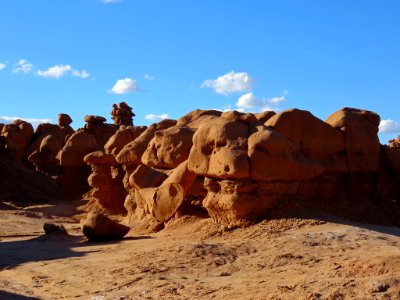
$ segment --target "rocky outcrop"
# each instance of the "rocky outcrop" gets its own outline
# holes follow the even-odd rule
[[[390,173],[399,179],[400,159],[393,141],[390,147],[380,146],[377,136],[379,121],[379,116],[372,112],[349,108],[344,108],[333,114],[324,122],[307,111],[292,109],[278,113],[266,112],[257,114],[234,112],[224,112],[197,110],[188,114],[177,121],[165,120],[150,126],[136,138],[124,128],[108,142],[107,151],[115,156],[117,164],[122,165],[125,171],[123,183],[127,193],[124,205],[128,212],[128,222],[137,222],[150,216],[158,222],[165,222],[174,216],[206,210],[214,220],[226,225],[246,224],[264,218],[285,207],[296,205],[353,216],[357,219],[380,220],[387,203],[384,199],[400,197],[400,193],[391,181],[383,180]],[[353,212],[356,206],[368,208],[364,211]],[[395,212],[389,219],[395,223],[398,216]],[[371,216],[372,207],[376,208],[375,218]],[[123,142],[127,144],[121,149]]]
[[[132,110],[133,109],[129,106],[128,106],[126,102],[122,102],[117,105],[118,104],[113,104],[113,108],[111,113],[110,113],[115,124],[119,126],[119,125],[132,126],[133,124],[133,118],[135,115]]]
[[[83,197],[90,200],[88,207],[94,210],[104,208],[108,210],[112,213],[124,213],[126,212],[123,205],[126,195],[126,191],[124,190],[122,181],[123,175],[122,170],[118,167],[114,156],[110,154],[106,154],[102,151],[97,151],[86,155],[84,158],[84,162],[90,166],[92,172],[88,179],[88,184],[92,189]]]

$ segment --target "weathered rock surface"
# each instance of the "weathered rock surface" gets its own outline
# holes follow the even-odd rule
[[[133,118],[135,115],[132,110],[133,109],[129,106],[128,106],[126,102],[122,102],[117,105],[118,104],[113,104],[113,109],[111,113],[110,113],[115,124],[119,126],[122,125],[128,126],[132,126],[133,124]]]
[[[84,192],[89,207],[92,211],[126,215],[125,223],[154,222],[157,226],[173,218],[186,214],[209,215],[217,222],[226,225],[240,225],[270,217],[285,209],[299,207],[318,210],[341,215],[359,220],[400,225],[400,138],[390,141],[389,145],[380,145],[377,134],[380,118],[377,114],[369,111],[345,107],[334,113],[324,122],[307,111],[296,109],[291,109],[276,113],[268,111],[256,114],[233,111],[195,110],[177,120],[164,120],[146,127],[132,125],[133,111],[127,104],[123,102],[113,106],[112,116],[115,124],[107,124],[104,117],[89,115],[85,116],[86,126],[76,132],[70,127],[71,119],[67,114],[59,114],[59,125],[41,124],[33,134],[32,128],[25,122],[19,121],[12,124],[0,125],[0,155],[26,164],[28,159],[42,173],[55,177],[65,193],[79,198]]]
[[[189,156],[190,150],[192,146],[192,139],[194,132],[194,130],[188,127],[173,126],[167,129],[157,131],[155,135],[148,145],[147,149],[142,156],[142,163],[150,167],[173,169],[183,162],[186,161]]]
[[[379,154],[380,144],[377,134],[379,129],[380,117],[376,113],[369,111],[350,108],[344,108],[329,116],[326,122],[333,127],[342,131],[344,136],[346,158],[349,172],[353,173],[362,172],[372,173],[377,171],[379,160]]]
[[[190,152],[188,164],[189,170],[199,175],[220,178],[244,178],[249,176],[250,170],[250,166],[247,157],[247,148],[248,126],[240,122],[227,120],[219,118],[206,123],[199,127],[193,137],[193,146]]]
[[[330,212],[335,211],[347,216],[358,205],[364,207],[375,221],[381,220],[382,213],[371,213],[373,207],[380,211],[388,205],[385,199],[377,205],[376,198],[400,197],[399,192],[389,180],[384,180],[389,172],[399,174],[399,157],[393,141],[390,147],[380,149],[377,136],[379,116],[369,111],[345,108],[330,116],[326,123],[307,111],[292,109],[279,113],[267,112],[256,114],[196,110],[179,119],[176,125],[168,120],[167,128],[161,128],[160,123],[152,125],[140,136],[125,146],[117,156],[117,162],[124,165],[127,172],[125,186],[129,193],[124,201],[129,215],[139,219],[151,214],[158,222],[165,222],[187,205],[195,209],[205,208],[215,221],[225,224],[243,224],[261,219],[273,213],[274,209],[299,203],[306,207],[313,207]],[[174,157],[181,145],[185,150],[181,160],[188,158],[185,163]],[[176,178],[177,174],[184,174],[180,178],[188,178],[185,187]],[[369,218],[363,213],[353,213],[356,219]],[[344,199],[353,199],[354,206],[347,203]],[[194,133],[190,142],[188,128]],[[189,156],[185,154],[190,146]]]
[[[175,125],[176,125],[176,121],[167,119],[151,125],[137,138],[123,147],[123,148],[119,153],[116,158],[118,163],[125,165],[136,165],[141,164],[141,159],[148,146],[148,145],[153,138],[156,132],[160,130],[166,129]]]

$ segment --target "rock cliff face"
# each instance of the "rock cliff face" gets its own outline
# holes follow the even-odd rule
[[[115,157],[115,166],[126,171],[120,189],[126,193],[124,205],[127,211],[127,222],[135,222],[145,219],[162,223],[175,216],[194,213],[207,214],[217,222],[228,226],[246,224],[274,215],[278,211],[300,206],[379,223],[398,223],[400,190],[395,182],[400,179],[400,152],[397,141],[392,141],[389,147],[380,145],[377,135],[380,118],[376,113],[352,108],[344,108],[332,114],[324,123],[307,111],[292,109],[278,113],[268,112],[257,114],[234,112],[224,112],[196,110],[177,120],[164,120],[145,129],[134,127],[122,127],[106,142],[105,152]],[[100,172],[94,169],[93,175]]]
[[[146,221],[161,224],[176,216],[195,214],[212,217],[216,222],[229,226],[245,224],[273,216],[282,211],[295,209],[299,207],[342,215],[358,220],[400,225],[400,138],[390,141],[389,145],[380,145],[377,134],[380,118],[375,112],[351,108],[344,108],[330,115],[326,121],[320,120],[307,111],[296,109],[290,109],[279,113],[267,112],[255,114],[232,111],[223,113],[213,110],[195,110],[177,120],[164,120],[146,127],[133,125],[132,118],[134,114],[128,105],[124,102],[113,106],[112,116],[116,124],[106,124],[103,117],[87,115],[85,127],[74,132],[70,125],[72,121],[67,114],[59,114],[59,125],[41,124],[35,132],[26,122],[19,121],[8,125],[1,125],[1,152],[16,161],[30,161],[40,173],[53,176],[67,194],[84,195],[92,210],[126,215],[126,223]]]

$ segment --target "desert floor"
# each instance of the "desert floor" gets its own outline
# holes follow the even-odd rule
[[[351,222],[320,215],[285,218],[262,222],[247,228],[225,230],[210,219],[187,217],[171,220],[163,231],[149,234],[133,228],[122,241],[102,243],[88,243],[81,233],[79,219],[83,216],[73,211],[76,204],[68,203],[52,205],[17,205],[0,201],[0,299],[91,299],[95,300],[112,299],[337,299],[400,299],[400,228],[383,227]],[[42,228],[44,222],[63,224],[71,235],[63,237],[44,236]]]

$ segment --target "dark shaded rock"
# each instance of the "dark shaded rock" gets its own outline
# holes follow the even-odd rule
[[[62,224],[44,223],[43,228],[45,232],[46,235],[68,235],[68,234],[65,228]]]
[[[124,225],[118,223],[110,219],[102,213],[89,212],[85,221],[82,228],[83,234],[87,237],[89,241],[93,242],[122,239],[129,231],[131,228]]]

